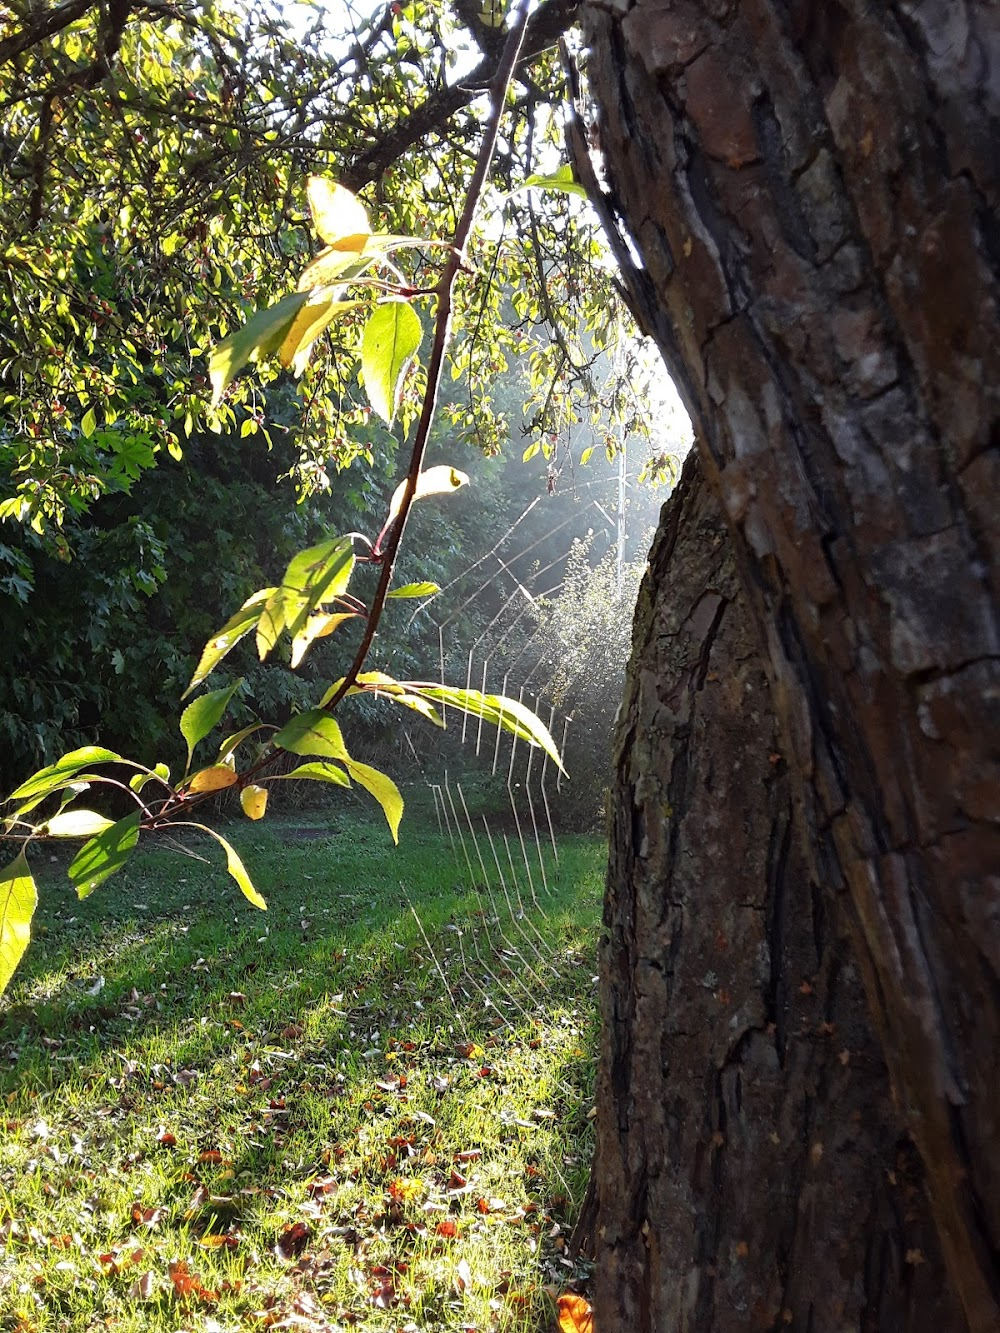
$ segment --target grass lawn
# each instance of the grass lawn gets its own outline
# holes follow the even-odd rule
[[[400,847],[394,850],[384,825],[307,815],[299,822],[242,823],[230,832],[270,910],[255,912],[225,873],[215,845],[190,844],[211,866],[157,843],[81,904],[55,863],[41,879],[34,940],[0,1011],[0,1330],[226,1331],[259,1328],[410,1330],[538,1330],[554,1327],[553,1294],[580,1287],[586,1276],[564,1253],[589,1168],[595,1045],[595,952],[605,855],[598,838],[567,838],[534,909],[522,874],[523,917],[508,873],[506,899],[471,892],[431,815],[404,818]]]

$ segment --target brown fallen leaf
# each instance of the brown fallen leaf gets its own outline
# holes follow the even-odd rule
[[[275,1247],[275,1251],[278,1256],[287,1260],[295,1259],[303,1253],[312,1233],[308,1225],[300,1221],[286,1227],[278,1238]]]

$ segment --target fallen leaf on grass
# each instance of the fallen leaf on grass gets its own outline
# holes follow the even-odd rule
[[[567,1292],[560,1295],[557,1300],[559,1333],[593,1333],[593,1316],[591,1304],[583,1297],[575,1293]]]
[[[312,1233],[308,1225],[302,1222],[297,1222],[285,1228],[276,1242],[275,1251],[278,1257],[290,1260],[299,1257],[305,1249]]]
[[[215,1303],[218,1294],[204,1287],[199,1275],[190,1272],[186,1261],[171,1261],[168,1265],[168,1272],[175,1297],[180,1300],[186,1301],[193,1297],[206,1303]]]
[[[153,1291],[154,1275],[152,1271],[146,1271],[135,1280],[129,1290],[129,1298],[133,1300],[146,1301],[150,1299]]]

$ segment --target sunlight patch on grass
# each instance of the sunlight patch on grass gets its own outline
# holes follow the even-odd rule
[[[82,903],[43,884],[38,937],[0,1012],[0,1329],[83,1330],[111,1325],[121,1331],[264,1327],[290,1317],[301,1328],[536,1330],[551,1318],[550,1289],[586,1277],[564,1251],[589,1168],[596,1029],[594,971],[604,852],[596,839],[567,839],[543,909],[517,921],[483,891],[464,888],[449,848],[433,835],[412,834],[394,851],[376,827],[294,842],[278,824],[240,845],[271,908],[265,916],[244,905],[223,874],[159,849],[137,856],[133,871]]]

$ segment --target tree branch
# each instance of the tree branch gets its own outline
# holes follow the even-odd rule
[[[506,49],[499,55],[485,56],[461,83],[440,90],[385,132],[377,145],[358,156],[341,176],[342,183],[355,192],[380,177],[386,169],[411,147],[445,125],[449,119],[494,85],[506,55]],[[518,62],[529,62],[554,45],[576,20],[581,0],[546,0],[529,17]]]

